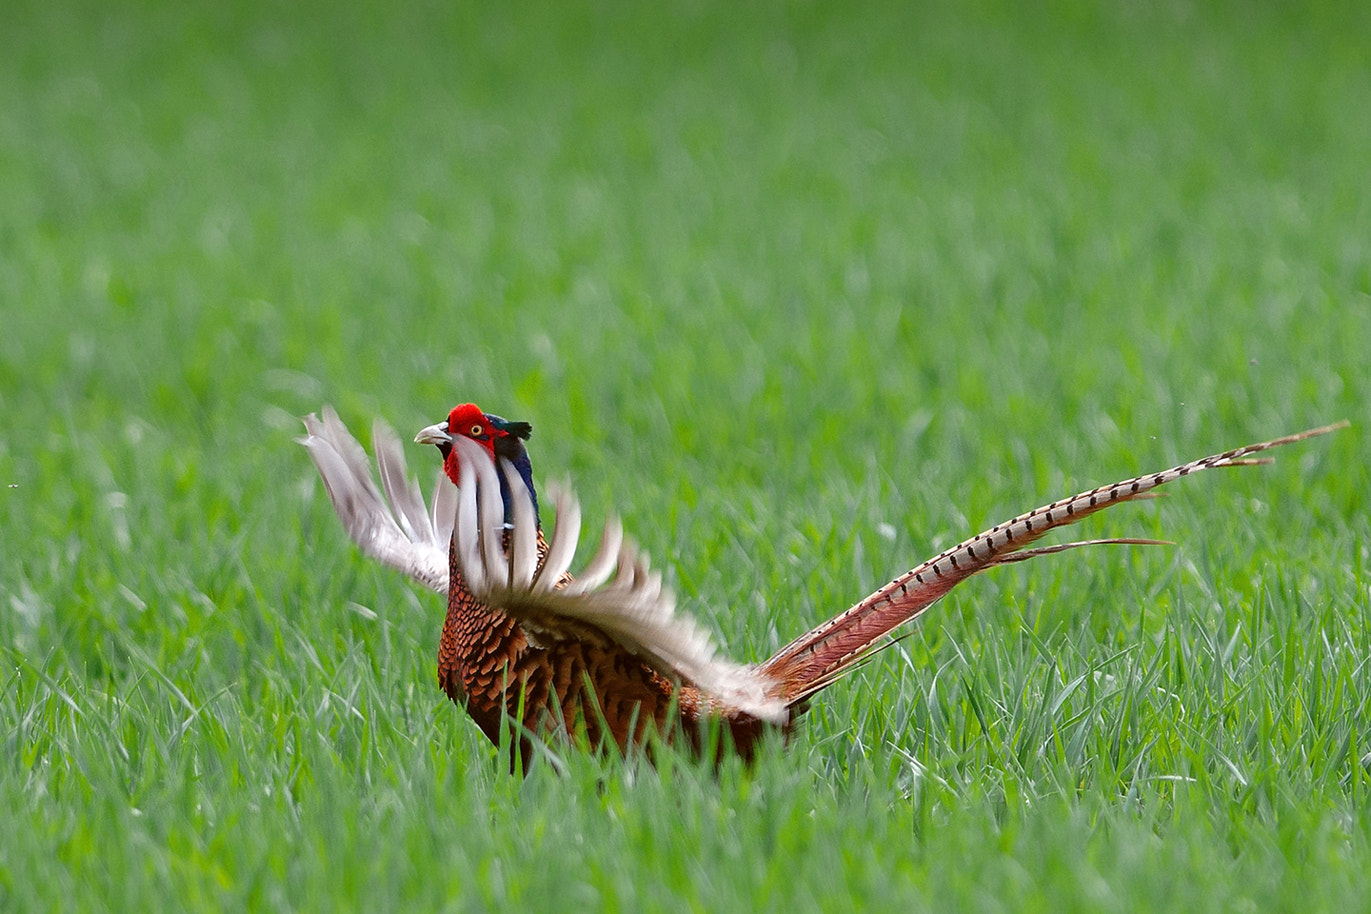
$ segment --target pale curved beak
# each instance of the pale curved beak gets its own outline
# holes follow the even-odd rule
[[[449,433],[447,420],[443,422],[423,428],[414,438],[415,443],[436,445],[451,444],[453,439]]]

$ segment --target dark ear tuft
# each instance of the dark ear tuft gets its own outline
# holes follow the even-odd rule
[[[522,440],[527,440],[531,437],[532,427],[530,423],[519,421],[510,421],[489,415],[490,421],[496,428]]]

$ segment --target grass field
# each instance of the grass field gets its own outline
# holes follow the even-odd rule
[[[1226,3],[1004,4],[521,4],[519,13],[440,3],[15,3],[0,32],[0,910],[638,910],[1343,911],[1371,909],[1371,479],[1366,466],[1371,395],[1371,83],[1366,66],[1371,5]],[[1000,570],[963,586],[925,617],[913,638],[820,698],[793,743],[718,773],[667,755],[660,768],[573,755],[518,782],[433,683],[442,602],[360,557],[347,541],[296,437],[300,416],[329,401],[364,438],[375,416],[411,433],[465,399],[533,423],[538,477],[571,476],[592,522],[612,507],[735,658],[755,659],[923,558],[987,524],[1085,487],[1344,417],[1352,429],[1278,453],[1276,465],[1181,480],[1163,502],[1114,510],[1081,532],[1175,539],[1172,549],[1079,551]],[[434,455],[416,446],[410,458],[427,483]]]

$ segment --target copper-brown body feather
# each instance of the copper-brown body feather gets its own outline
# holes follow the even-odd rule
[[[591,746],[616,746],[620,752],[643,742],[649,728],[668,742],[680,733],[696,749],[707,732],[710,711],[725,720],[735,752],[750,760],[764,728],[762,720],[735,709],[715,709],[692,683],[673,682],[640,657],[587,626],[578,640],[557,639],[546,645],[534,643],[517,620],[480,602],[470,591],[460,569],[456,550],[451,550],[448,606],[438,650],[438,683],[451,700],[467,712],[496,746],[506,740],[511,752],[511,764],[530,765],[534,738],[584,737]],[[540,560],[546,557],[547,545],[539,537]]]

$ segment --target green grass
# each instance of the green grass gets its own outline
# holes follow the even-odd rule
[[[0,31],[0,910],[393,910],[581,907],[609,910],[1366,910],[1371,887],[1371,580],[1368,571],[1371,234],[1366,4],[847,5],[823,4],[524,4],[517,14],[446,5],[16,3]],[[998,571],[962,587],[926,617],[911,640],[820,698],[793,743],[719,775],[668,754],[661,768],[576,756],[516,782],[433,682],[441,602],[361,558],[347,542],[300,447],[298,416],[331,401],[363,436],[374,416],[416,430],[462,399],[532,422],[539,477],[572,476],[592,519],[612,506],[735,657],[753,659],[972,530],[1073,490],[1345,416],[1353,429],[1278,454],[1275,466],[1185,479],[1158,505],[1123,508],[1085,526],[1090,535],[1167,536],[1176,548],[1068,554]]]

